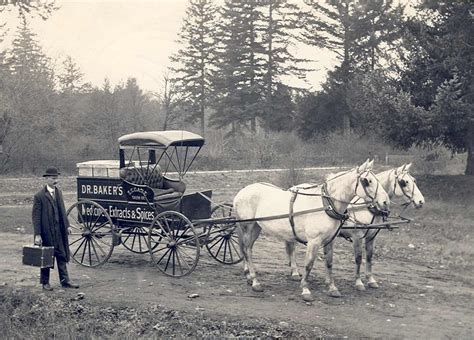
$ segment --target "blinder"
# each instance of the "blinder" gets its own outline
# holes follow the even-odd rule
[[[399,179],[398,182],[399,186],[402,188],[406,187],[407,186],[407,182],[403,179]]]

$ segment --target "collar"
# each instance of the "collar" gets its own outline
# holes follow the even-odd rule
[[[52,194],[53,193],[55,192],[55,188],[53,188],[48,185],[46,185],[46,188],[48,192]]]

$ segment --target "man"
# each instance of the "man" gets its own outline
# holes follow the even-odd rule
[[[45,180],[45,185],[40,191],[35,194],[32,213],[32,218],[34,229],[34,241],[36,245],[53,246],[61,285],[65,288],[80,288],[69,280],[66,264],[70,259],[68,236],[69,230],[69,225],[64,204],[62,193],[56,186],[60,174],[56,168],[48,168],[43,176]],[[50,268],[41,268],[40,281],[44,290],[51,291],[54,289],[49,285]]]

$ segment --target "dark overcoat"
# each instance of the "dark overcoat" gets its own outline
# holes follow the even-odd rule
[[[68,221],[64,204],[62,192],[57,187],[55,190],[55,202],[45,186],[40,191],[35,194],[34,198],[32,214],[32,219],[35,235],[41,235],[43,246],[51,246],[55,247],[55,256],[58,257],[64,261],[69,262],[70,258],[68,235],[69,222]]]

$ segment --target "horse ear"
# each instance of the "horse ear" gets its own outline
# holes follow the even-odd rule
[[[406,172],[408,172],[410,169],[412,165],[412,163],[408,163],[410,164],[406,164],[404,170]]]
[[[367,159],[364,163],[357,168],[357,172],[360,173],[365,172],[368,164],[369,159]]]
[[[374,162],[374,158],[373,160],[369,162],[367,166],[367,170],[372,170]]]
[[[399,175],[403,172],[406,165],[406,164],[403,165],[397,168],[395,172],[397,176],[398,175]]]

